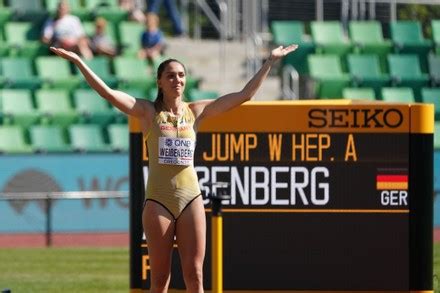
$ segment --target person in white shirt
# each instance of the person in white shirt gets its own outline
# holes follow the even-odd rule
[[[89,46],[89,41],[79,18],[70,14],[70,10],[68,2],[64,0],[61,0],[58,5],[55,18],[49,18],[44,25],[42,35],[42,42],[50,46],[60,47],[78,53],[88,60],[94,56]]]

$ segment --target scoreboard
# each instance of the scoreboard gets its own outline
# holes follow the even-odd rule
[[[232,198],[223,202],[223,219],[224,291],[247,291],[345,291],[432,292],[433,164],[433,110],[432,105],[371,103],[334,101],[250,102],[224,114],[204,121],[198,133],[195,157],[195,166],[202,191],[206,193],[220,190],[209,190],[208,182],[226,182],[230,184],[226,191]],[[131,234],[131,289],[135,291],[149,287],[148,249],[143,237],[141,218],[145,179],[148,175],[148,160],[137,120],[130,120]],[[170,288],[184,289],[176,246]],[[210,288],[210,236],[208,240],[204,274],[205,288]],[[209,202],[205,200],[209,236],[211,210]]]

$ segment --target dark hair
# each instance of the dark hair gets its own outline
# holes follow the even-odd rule
[[[167,59],[164,61],[158,66],[156,79],[158,80],[161,78],[162,74],[167,66],[171,63],[174,62],[179,63],[184,69],[184,70],[186,74],[186,69],[183,63],[175,59]],[[163,102],[163,93],[161,89],[159,87],[158,90],[157,96],[154,102],[154,106],[156,111],[158,111],[162,110]]]

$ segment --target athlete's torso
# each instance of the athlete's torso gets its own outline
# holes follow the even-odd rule
[[[193,161],[196,138],[196,133],[194,129],[195,118],[191,110],[186,103],[181,117],[177,117],[168,112],[164,111],[156,113],[147,135],[147,142],[149,161],[148,184],[147,182],[146,199],[157,201],[164,206],[177,218],[185,207],[196,197],[201,193],[199,188],[197,176],[194,166]]]

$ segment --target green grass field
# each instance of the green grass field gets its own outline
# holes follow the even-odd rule
[[[12,293],[27,292],[97,292],[128,292],[129,284],[129,253],[128,248],[36,248],[23,249],[0,249],[0,290],[7,288],[11,289]]]
[[[0,249],[0,290],[7,288],[11,289],[12,293],[31,292],[57,293],[62,292],[128,292],[129,284],[129,254],[128,249],[124,248],[31,248],[27,249]],[[434,249],[434,274],[440,277],[440,244],[435,244]],[[437,280],[433,283],[437,286]]]

